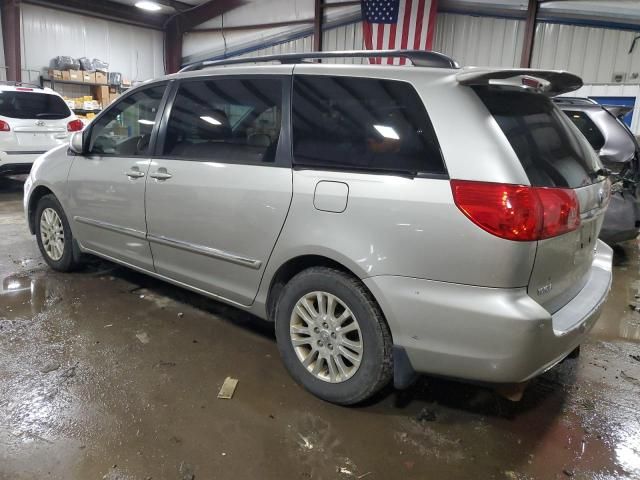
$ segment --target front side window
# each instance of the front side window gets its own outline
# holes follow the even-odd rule
[[[422,101],[413,87],[409,83],[380,79],[299,75],[294,78],[293,109],[293,131],[294,161],[296,165],[326,169],[364,170],[385,172],[445,174],[446,171],[436,136]]]
[[[274,162],[281,127],[282,97],[282,84],[280,79],[255,78],[251,79],[212,79],[193,81],[186,81],[180,86],[173,104],[167,128],[163,152],[163,156],[228,163],[270,164]]]
[[[89,150],[91,154],[101,155],[130,156],[148,155],[151,136],[156,120],[161,101],[166,87],[161,85],[139,91],[122,99],[111,107],[105,114],[94,123],[91,129],[91,136]]]

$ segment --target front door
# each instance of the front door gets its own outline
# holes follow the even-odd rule
[[[70,197],[70,215],[75,235],[82,247],[96,253],[148,270],[154,270],[150,248],[146,238],[144,199],[146,175],[150,164],[150,143],[155,124],[159,117],[160,105],[166,88],[164,84],[150,87],[122,98],[92,124],[87,134],[89,154],[75,158],[68,177]]]
[[[292,177],[287,139],[281,132],[283,112],[283,89],[289,87],[280,75],[252,78],[213,78],[182,81],[168,114],[168,122],[157,156],[152,160],[147,181],[146,204],[148,235],[156,270],[160,274],[239,304],[249,305],[255,296],[265,267],[287,214],[292,194]]]

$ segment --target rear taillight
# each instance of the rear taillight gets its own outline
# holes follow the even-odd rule
[[[454,200],[459,209],[471,220],[486,231],[501,238],[517,241],[533,241],[557,236],[576,229],[580,223],[579,205],[575,192],[570,189],[534,187],[529,186],[457,180],[451,180]]]
[[[70,132],[73,132],[82,130],[84,126],[83,122],[79,119],[75,119],[75,120],[70,121],[67,126],[67,130]]]
[[[9,124],[6,121],[0,120],[0,132],[6,132],[11,131]]]

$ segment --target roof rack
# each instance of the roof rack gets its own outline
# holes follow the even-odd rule
[[[197,62],[182,68],[179,72],[186,72],[200,70],[204,68],[237,64],[271,62],[275,61],[284,64],[300,63],[309,60],[331,58],[388,58],[392,57],[409,59],[414,66],[423,67],[450,68],[459,68],[458,63],[453,59],[439,52],[419,50],[349,50],[347,51],[333,51],[293,53],[243,58],[233,58],[213,61],[209,60]]]
[[[42,89],[41,85],[26,82],[8,81],[0,81],[0,85],[4,85],[20,87],[28,87]]]

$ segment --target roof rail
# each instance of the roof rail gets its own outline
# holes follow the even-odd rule
[[[555,103],[567,105],[599,105],[596,101],[586,97],[568,97],[564,96],[562,97],[554,97],[553,100]]]
[[[204,68],[245,63],[279,62],[283,64],[300,63],[308,60],[330,58],[388,58],[392,57],[409,59],[414,66],[444,68],[459,68],[458,63],[453,59],[439,52],[419,50],[348,50],[346,51],[333,51],[293,53],[242,58],[234,58],[212,61],[208,60],[197,62],[183,68],[178,72],[185,72],[199,70]]]
[[[16,87],[20,86],[21,87],[30,87],[35,88],[42,89],[43,87],[37,84],[30,83],[26,82],[8,81],[0,81],[0,85],[16,86]]]

